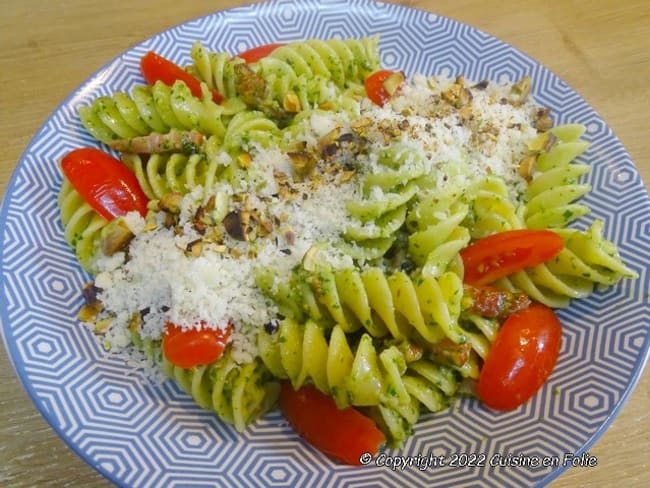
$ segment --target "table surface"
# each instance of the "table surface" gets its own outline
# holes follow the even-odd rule
[[[563,1],[533,0],[526,2],[511,0],[430,0],[392,2],[419,8],[450,17],[483,30],[520,49],[556,73],[583,96],[609,124],[628,150],[648,188],[650,184],[650,147],[648,133],[650,101],[650,2],[646,0],[585,0]],[[3,0],[0,21],[0,132],[9,136],[0,155],[0,193],[4,193],[13,170],[30,140],[48,116],[69,93],[109,60],[138,42],[169,27],[201,15],[251,2],[231,1],[209,2],[182,2],[175,0],[133,0],[127,2],[102,2],[95,0]],[[57,437],[31,403],[13,371],[4,349],[0,347],[0,485],[13,487],[62,486],[107,487],[109,483],[76,455]],[[570,469],[551,484],[555,487],[592,486],[650,486],[650,416],[650,373],[646,371],[629,400],[611,426],[589,451],[598,461],[596,467]]]

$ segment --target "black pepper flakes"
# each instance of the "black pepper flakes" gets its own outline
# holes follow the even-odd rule
[[[151,310],[150,307],[145,307],[145,308],[140,310],[139,313],[141,321],[142,320],[149,314]]]
[[[416,269],[416,265],[415,264],[412,260],[407,258],[400,264],[400,270],[408,274],[412,272]]]
[[[265,332],[271,335],[275,334],[278,330],[280,324],[278,319],[271,319],[271,320],[263,324],[263,325]]]

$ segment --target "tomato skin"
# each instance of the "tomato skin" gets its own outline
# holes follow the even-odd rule
[[[386,440],[384,434],[379,430],[374,422],[352,407],[341,409],[337,407],[333,398],[321,392],[312,386],[306,385],[295,391],[290,383],[284,382],[281,387],[279,400],[281,410],[291,426],[306,441],[324,453],[348,465],[361,465],[360,458],[362,454],[369,453],[374,456]]]
[[[191,368],[195,366],[211,364],[221,357],[230,337],[232,330],[230,323],[226,329],[211,329],[204,327],[200,329],[189,329],[185,330],[171,323],[167,323],[163,334],[162,347],[165,356],[173,365],[183,368]]]
[[[386,91],[383,86],[383,82],[394,73],[392,70],[383,69],[375,72],[368,76],[365,81],[365,88],[368,96],[376,105],[382,106],[390,99],[390,95]]]
[[[146,216],[148,199],[142,190],[136,177],[121,161],[106,153],[96,148],[79,148],[68,153],[61,159],[61,166],[63,173],[75,189],[81,196],[95,211],[108,220],[125,215],[131,211],[137,211],[141,216]]]
[[[487,285],[499,279],[526,268],[541,264],[555,257],[565,247],[561,236],[550,230],[524,229],[517,229],[498,233],[485,237],[474,242],[460,252],[464,267],[464,279],[465,283],[475,286]]]
[[[178,80],[183,81],[189,88],[193,96],[202,98],[201,81],[176,64],[152,51],[149,51],[141,58],[140,65],[143,76],[149,85],[153,85],[156,81],[160,81],[166,85],[171,86]],[[222,103],[223,97],[216,89],[211,89],[212,98],[215,103]]]
[[[555,365],[560,352],[562,327],[553,310],[539,303],[533,303],[527,308],[510,316],[502,325],[482,367],[477,386],[477,393],[482,402],[492,409],[504,411],[514,409],[529,400],[547,380]]]
[[[272,43],[269,44],[258,46],[245,51],[237,55],[237,57],[241,58],[247,63],[252,63],[256,62],[272,53],[276,49],[286,44],[282,43]]]

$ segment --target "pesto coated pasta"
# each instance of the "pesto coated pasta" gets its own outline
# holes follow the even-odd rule
[[[285,319],[280,324],[276,337],[271,337],[265,332],[260,332],[258,336],[259,351],[263,361],[276,377],[290,380],[296,390],[307,381],[313,383],[322,392],[333,395],[340,408],[351,405],[368,406],[392,403],[396,397],[386,392],[394,390],[404,403],[407,399],[402,380],[402,375],[406,365],[402,353],[394,346],[384,349],[378,354],[369,335],[363,335],[355,345],[351,345],[342,328],[337,325],[329,331],[326,338],[324,329],[311,320],[301,324],[291,319]]]
[[[130,96],[120,91],[111,97],[100,97],[89,106],[84,106],[79,109],[80,118],[85,128],[97,139],[107,144],[117,139],[125,139],[154,132],[165,133],[172,129],[196,129],[203,133],[222,135],[225,131],[221,116],[224,110],[207,97],[201,100],[193,96],[187,86],[180,80],[170,87],[159,81],[150,87],[146,86],[136,86]]]
[[[584,180],[590,169],[582,124],[554,126],[529,93],[530,79],[507,83],[469,82],[460,76],[454,79],[392,72],[379,86],[386,103],[378,104],[367,81],[381,69],[378,38],[310,40],[280,44],[261,58],[250,61],[194,42],[186,70],[201,87],[202,96],[195,96],[185,82],[143,84],[78,107],[81,124],[106,150],[120,153],[121,164],[133,173],[148,200],[146,216],[131,211],[107,222],[65,176],[58,197],[65,237],[82,266],[94,275],[79,317],[101,335],[106,349],[139,351],[201,405],[241,431],[276,405],[282,383],[298,390],[309,384],[333,399],[339,409],[357,407],[374,420],[390,445],[399,446],[413,432],[421,415],[446,409],[460,395],[475,395],[475,385],[505,320],[537,302],[556,309],[637,274],[622,261],[615,244],[606,238],[605,223],[591,217],[581,198],[592,189]],[[467,249],[489,236],[503,236],[517,230],[540,230],[560,241],[560,249],[548,259],[514,268],[484,283],[469,282]],[[171,339],[191,334],[213,342],[189,353]],[[497,253],[479,265],[485,268],[504,266]],[[212,89],[222,94],[222,103],[214,102]]]
[[[170,377],[174,379],[181,388],[191,395],[198,405],[214,412],[225,421],[230,423],[240,432],[246,429],[248,425],[262,414],[268,411],[275,402],[279,391],[279,384],[258,359],[240,367],[235,364],[227,352],[218,363],[198,366],[190,369],[186,368],[181,368],[170,363],[163,354],[161,362],[162,369]]]
[[[87,270],[91,267],[91,263],[97,252],[99,239],[102,230],[109,223],[91,208],[65,178],[59,193],[58,203],[60,210],[60,216],[64,231],[64,237],[66,241],[73,249],[82,267]]]

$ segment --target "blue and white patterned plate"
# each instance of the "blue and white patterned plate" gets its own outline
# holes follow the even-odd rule
[[[648,356],[650,319],[648,257],[650,253],[650,201],[632,161],[607,125],[582,98],[554,74],[514,48],[474,28],[428,12],[366,0],[304,1],[279,0],[215,13],[178,26],[146,40],[106,65],[71,95],[46,122],[26,150],[14,174],[2,205],[1,224],[2,327],[6,348],[31,399],[58,434],[92,466],[119,486],[176,486],[342,486],[543,485],[563,472],[566,453],[583,454],[609,425],[636,384]],[[76,108],[100,95],[130,89],[141,80],[137,60],[150,48],[181,64],[189,63],[190,46],[196,38],[210,48],[234,53],[264,43],[312,38],[355,37],[379,33],[383,65],[426,74],[464,75],[468,79],[517,80],[530,73],[534,81],[533,92],[539,102],[550,107],[557,123],[578,122],[585,124],[591,147],[580,159],[593,167],[588,179],[594,190],[585,200],[593,209],[592,217],[606,220],[606,235],[618,244],[622,257],[641,277],[597,293],[560,313],[565,330],[560,360],[549,382],[527,405],[509,413],[493,413],[474,401],[462,401],[449,411],[425,417],[399,455],[444,457],[447,466],[413,466],[399,471],[375,462],[360,468],[340,466],[300,441],[277,413],[270,414],[241,435],[200,408],[170,383],[158,388],[144,383],[122,361],[106,356],[93,336],[76,322],[82,285],[87,279],[63,238],[56,198],[61,179],[58,162],[63,154],[76,147],[95,143],[80,125]],[[503,467],[499,459],[515,455],[534,467]],[[485,454],[485,466],[467,465],[474,455]],[[455,454],[461,466],[448,466]]]

